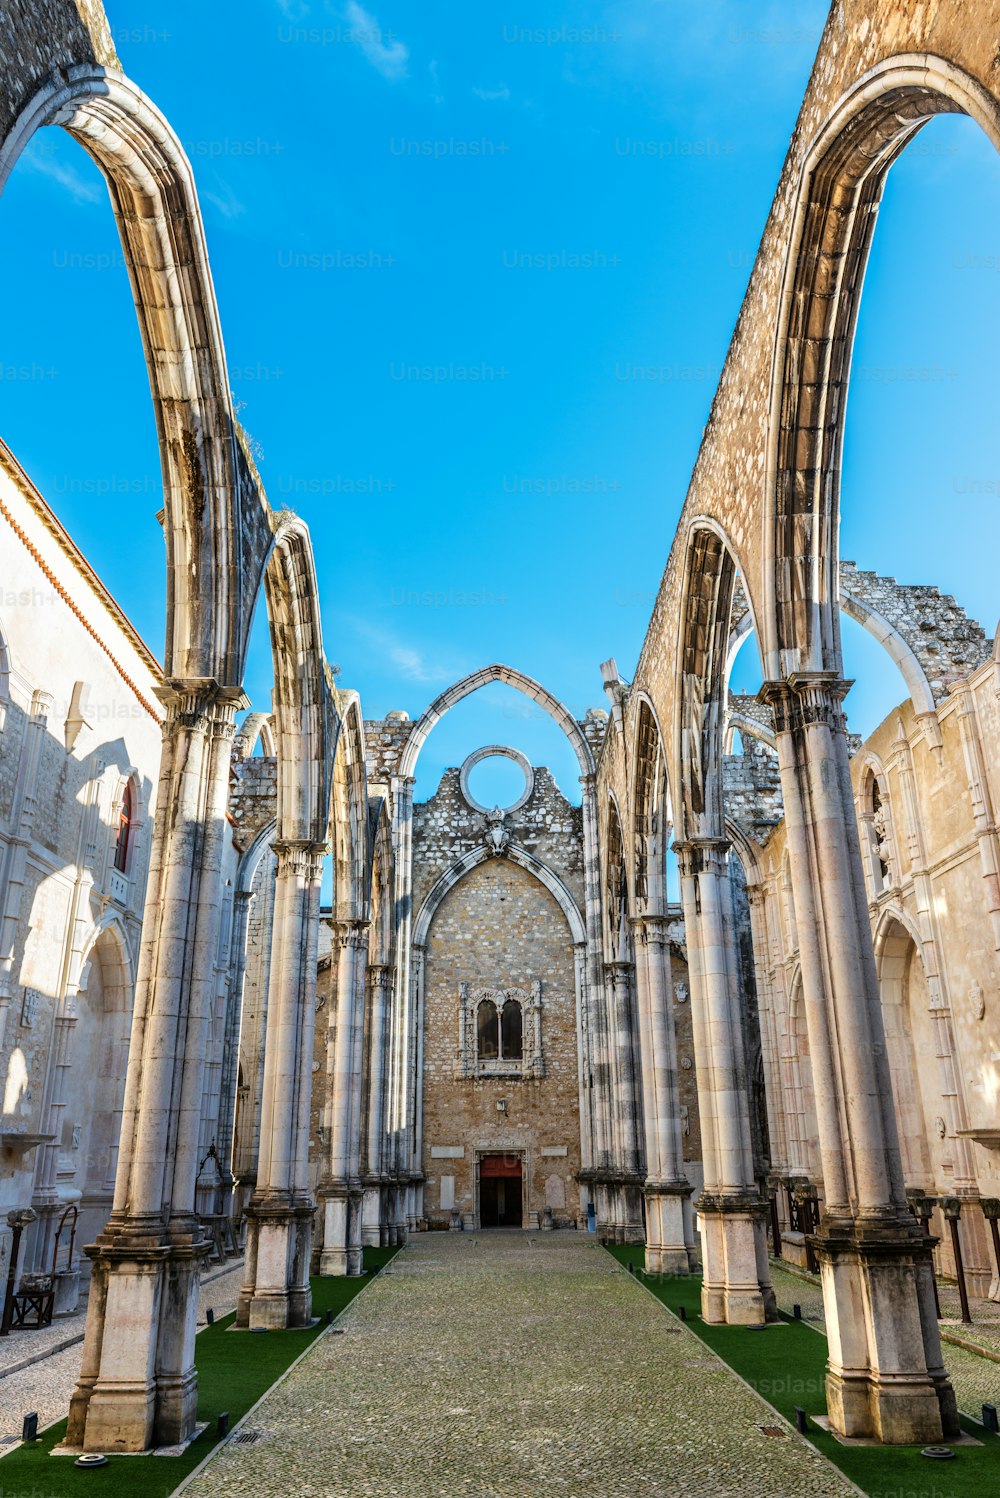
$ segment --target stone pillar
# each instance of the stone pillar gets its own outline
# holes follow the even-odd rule
[[[369,927],[367,920],[349,920],[339,923],[335,931],[338,947],[336,1005],[331,1004],[331,1028],[336,1030],[327,1051],[330,1110],[328,1170],[320,1183],[319,1194],[324,1203],[324,1234],[319,1273],[332,1276],[359,1275],[361,1271],[360,1217],[361,1213],[360,1163],[357,1152],[360,1124],[360,1047],[357,1030],[364,1017],[363,979]]]
[[[636,980],[646,1165],[645,1199],[646,1207],[646,1271],[653,1273],[687,1273],[695,1264],[694,1244],[688,1242],[685,1227],[685,1204],[692,1190],[683,1172],[683,1149],[678,1099],[676,1039],[672,1008],[669,945],[664,917],[647,915],[632,920],[636,951]]]
[[[832,673],[804,673],[765,685],[760,696],[773,706],[786,820],[826,1200],[815,1247],[820,1262],[829,1346],[827,1401],[832,1427],[842,1435],[897,1443],[938,1442],[958,1434],[955,1398],[943,1366],[934,1302],[931,1245],[907,1207],[850,775],[842,700],[850,685]]]
[[[187,1442],[194,1433],[197,1403],[194,1345],[201,1262],[209,1250],[194,1205],[204,1068],[222,899],[222,865],[229,832],[226,813],[235,712],[246,703],[241,693],[206,681],[170,682],[159,690],[166,713],[113,1210],[104,1231],[87,1251],[93,1265],[80,1379],[72,1400],[66,1443],[90,1451],[139,1451]]]
[[[612,1081],[608,1018],[605,1008],[602,921],[602,895],[597,806],[596,776],[590,774],[579,777],[581,788],[584,855],[584,913],[587,942],[585,1005],[582,1025],[587,1053],[587,1069],[591,1081],[587,1119],[581,1118],[581,1133],[590,1131],[592,1172],[584,1172],[592,1189],[596,1213],[598,1236],[611,1241],[613,1210],[607,1176],[612,1163],[614,1146],[611,1085]]]
[[[703,1264],[702,1315],[709,1323],[761,1324],[775,1304],[769,1281],[766,1234],[766,1208],[754,1179],[744,1053],[734,951],[730,950],[731,925],[725,916],[730,895],[727,868],[728,842],[706,838],[675,844],[680,874],[688,951],[694,1043],[705,1174],[704,1190],[697,1205],[701,1227]]]
[[[305,841],[277,841],[272,845],[278,858],[269,988],[257,1184],[246,1213],[248,1225],[244,1284],[239,1297],[236,1325],[272,1328],[300,1327],[310,1324],[311,1304],[309,1269],[314,1204],[308,1185],[308,1124],[312,1074],[319,897],[325,846]]]
[[[362,1211],[362,1240],[365,1245],[379,1246],[389,1240],[383,1189],[385,1123],[385,1078],[387,1055],[387,1023],[392,984],[392,968],[382,964],[370,964],[367,969],[368,1046],[365,1067],[367,1086],[367,1107],[363,1156],[364,1197]]]
[[[633,1001],[634,967],[632,961],[614,961],[605,964],[605,977],[614,1065],[616,1133],[617,1137],[615,1194],[617,1199],[615,1241],[630,1244],[643,1242],[641,1153],[639,1134],[639,1099],[635,1005]]]
[[[223,1047],[219,1113],[216,1140],[221,1173],[222,1211],[231,1212],[234,1186],[234,1137],[239,1069],[240,1039],[246,969],[246,950],[249,916],[254,894],[251,889],[237,889],[234,896],[232,951],[232,979],[228,990]]]

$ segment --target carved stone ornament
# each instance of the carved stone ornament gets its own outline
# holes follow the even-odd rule
[[[975,1018],[980,1021],[984,1019],[986,1007],[984,990],[977,980],[973,980],[969,992],[970,1007]]]
[[[493,856],[504,856],[510,843],[510,834],[504,824],[505,813],[498,805],[486,814],[483,841],[489,853]]]
[[[674,986],[674,991],[675,1001],[680,1004],[685,1003],[690,995],[686,984],[682,981],[677,981]]]

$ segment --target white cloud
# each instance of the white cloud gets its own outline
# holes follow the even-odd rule
[[[472,92],[478,98],[485,101],[505,101],[509,100],[511,96],[509,87],[506,85],[502,85],[495,89],[488,89],[476,86],[473,87]]]
[[[216,174],[214,187],[202,185],[200,189],[201,199],[211,203],[224,218],[231,221],[244,215],[247,207],[237,196],[231,187],[220,177]]]
[[[347,21],[358,33],[358,48],[375,69],[390,82],[397,82],[406,77],[408,72],[409,50],[406,45],[391,33],[383,32],[374,16],[367,11],[355,0],[348,0],[345,13]]]
[[[89,178],[80,172],[71,164],[61,160],[52,147],[44,138],[36,137],[29,145],[21,158],[29,170],[54,182],[69,193],[77,203],[96,203],[101,201],[103,196],[101,184]]]
[[[466,673],[454,661],[446,662],[432,658],[411,642],[399,639],[392,631],[375,626],[366,620],[354,617],[348,620],[355,632],[380,659],[383,664],[393,667],[400,678],[422,684],[444,683],[458,679]]]

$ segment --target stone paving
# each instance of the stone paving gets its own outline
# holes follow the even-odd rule
[[[263,1400],[240,1433],[259,1432],[254,1445],[225,1445],[185,1491],[185,1498],[240,1498],[295,1494],[297,1498],[457,1498],[535,1498],[542,1494],[603,1498],[810,1495],[837,1498],[857,1491],[586,1234],[493,1233],[420,1235],[350,1306],[337,1324],[346,1335],[324,1335],[284,1382]]]
[[[38,1412],[40,1429],[65,1417],[80,1368],[85,1311],[38,1332],[22,1332],[0,1340],[0,1345],[10,1361],[15,1351],[19,1358],[36,1354],[31,1365],[0,1378],[0,1450],[10,1444],[11,1438],[20,1439],[23,1415],[31,1411]],[[210,1305],[219,1317],[235,1307],[242,1279],[242,1260],[228,1266],[213,1266],[202,1283],[199,1304],[199,1325],[206,1325],[205,1311]],[[72,1345],[49,1355],[48,1348],[71,1338]]]

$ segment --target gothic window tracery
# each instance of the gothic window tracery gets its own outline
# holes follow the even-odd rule
[[[501,1076],[510,1078],[541,1077],[545,1074],[541,1030],[542,988],[540,980],[535,980],[529,989],[460,985],[459,1008],[459,1043],[456,1055],[455,1075],[471,1077]]]

